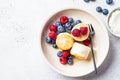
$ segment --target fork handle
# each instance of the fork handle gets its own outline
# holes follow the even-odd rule
[[[92,38],[90,36],[90,45],[91,43],[90,47],[91,45],[91,49],[93,60],[95,72],[97,75],[97,71],[95,58],[93,48]]]

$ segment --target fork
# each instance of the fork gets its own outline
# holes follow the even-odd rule
[[[93,48],[93,46],[92,39],[95,34],[94,28],[93,28],[92,24],[88,24],[89,28],[89,32],[90,30],[89,34],[90,42],[91,49],[93,60],[95,72],[97,75],[97,71],[95,59]]]

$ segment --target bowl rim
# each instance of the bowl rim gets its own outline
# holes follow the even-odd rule
[[[53,12],[53,13],[48,16],[48,18],[46,18],[46,19],[42,24],[40,32],[40,53],[41,53],[44,59],[44,60],[52,69],[60,74],[61,74],[68,77],[83,77],[88,75],[94,72],[95,72],[94,69],[90,72],[86,73],[88,74],[78,75],[72,75],[64,73],[55,68],[53,65],[51,65],[45,57],[46,56],[42,53],[44,53],[42,49],[42,45],[41,44],[42,44],[41,39],[42,41],[42,35],[43,29],[44,27],[51,17],[52,16],[53,16],[58,13],[65,10],[72,10],[70,9],[76,10],[80,10],[85,12],[95,17],[95,19],[97,19],[99,23],[101,23],[102,26],[105,26],[104,23],[103,24],[101,20],[97,18],[97,16],[92,14],[92,12],[88,12],[88,10],[77,7],[66,7],[64,8],[63,8]],[[108,32],[106,28],[107,27],[102,27],[104,28],[105,28],[105,29],[108,41],[107,52],[106,51],[107,54],[106,54],[104,59],[101,63],[101,64],[99,64],[97,68],[100,68],[103,62],[104,62],[108,54],[110,42],[109,39]]]
[[[120,10],[120,7],[116,7],[118,8],[114,8],[108,15],[107,20],[107,28],[110,33],[115,36],[120,38],[120,34],[117,34],[113,32],[110,28],[109,24],[109,20],[113,12],[117,11],[115,10]]]

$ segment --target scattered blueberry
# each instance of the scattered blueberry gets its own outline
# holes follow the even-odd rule
[[[68,22],[72,23],[73,22],[73,18],[68,18]]]
[[[57,54],[58,57],[61,57],[62,55],[62,51],[58,51]]]
[[[61,25],[60,21],[56,21],[55,25],[58,27],[58,26],[62,26]]]
[[[67,61],[69,65],[72,65],[73,64],[73,60],[72,59],[68,59]]]
[[[53,49],[54,48],[57,48],[57,45],[56,44],[52,44]]]
[[[89,2],[91,0],[84,0],[84,2]]]
[[[51,43],[54,44],[56,43],[55,40],[52,40]]]
[[[113,0],[106,0],[107,5],[108,4],[112,4],[113,2]]]
[[[46,37],[46,41],[47,43],[51,43],[52,39],[51,41],[50,37]]]
[[[108,9],[103,9],[103,14],[106,15],[109,13]]]
[[[92,1],[97,1],[95,0],[89,0]]]
[[[99,6],[97,7],[96,8],[97,13],[98,12],[102,12],[102,8]]]
[[[76,20],[76,22],[74,23],[78,24],[82,22],[81,20]]]
[[[60,25],[60,26],[57,27],[57,31],[60,32],[58,33],[65,32],[65,28],[64,27]]]

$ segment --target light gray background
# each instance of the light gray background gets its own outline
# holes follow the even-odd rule
[[[40,35],[39,37],[41,26],[47,18],[47,17],[52,14],[57,10],[67,7],[72,7],[70,6],[78,7],[82,8],[91,12],[103,21],[104,25],[106,22],[107,16],[105,16],[101,14],[96,12],[95,8],[97,7],[95,6],[102,6],[103,8],[107,8],[111,11],[113,9],[117,7],[120,7],[120,0],[114,0],[114,4],[111,6],[106,4],[104,0],[98,0],[95,2],[86,3],[82,0],[0,0],[0,80],[120,80],[120,38],[118,38],[114,36],[109,33],[110,41],[110,47],[108,59],[106,61],[102,66],[100,70],[98,75],[86,78],[71,78],[63,76],[53,71],[46,63],[40,52],[40,47],[39,43]]]

